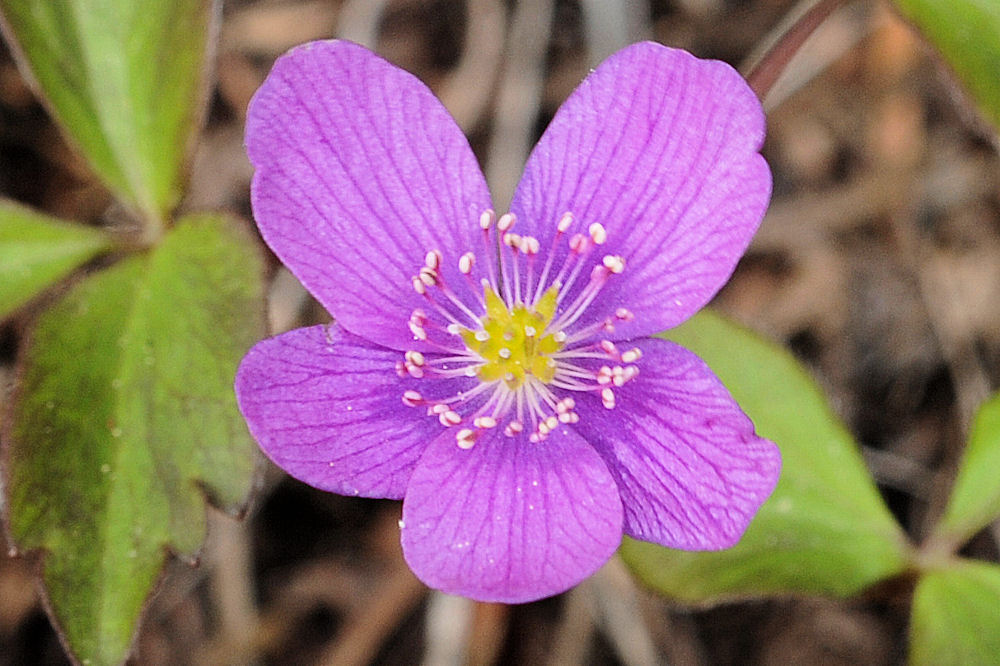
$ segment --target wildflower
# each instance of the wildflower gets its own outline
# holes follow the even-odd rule
[[[776,482],[781,462],[775,445],[755,435],[752,424],[703,361],[675,344],[648,336],[680,323],[706,303],[728,278],[763,216],[770,194],[770,171],[758,152],[765,132],[761,106],[738,74],[727,65],[647,42],[617,52],[588,77],[564,104],[530,157],[509,213],[494,213],[487,186],[464,135],[422,82],[357,45],[327,40],[298,47],[279,59],[249,107],[246,145],[255,170],[252,191],[253,212],[266,243],[334,317],[337,323],[295,330],[261,342],[248,353],[235,380],[239,403],[252,433],[268,456],[291,475],[316,487],[341,494],[403,499],[401,534],[404,556],[417,575],[432,587],[482,600],[522,602],[561,592],[591,574],[613,554],[624,534],[676,548],[717,549],[734,545]]]

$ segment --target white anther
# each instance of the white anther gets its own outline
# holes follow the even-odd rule
[[[474,337],[477,341],[482,342],[489,340],[490,336],[488,332],[484,329],[479,329],[474,333]]]
[[[567,424],[573,422],[572,420],[575,413],[573,412],[566,412],[558,415],[558,419],[560,423]]]
[[[474,254],[468,251],[459,258],[458,267],[460,272],[466,275],[470,274],[474,263]]]
[[[437,284],[438,280],[438,276],[436,270],[425,267],[420,270],[418,276],[420,281],[427,286],[433,286]]]
[[[410,321],[417,324],[422,325],[427,321],[427,314],[423,309],[417,308],[411,314]]]
[[[466,428],[458,431],[456,435],[456,442],[459,448],[466,450],[470,449],[474,446],[476,439],[476,431]]]
[[[401,378],[405,378],[408,374],[405,363],[402,361],[397,361],[395,365],[396,374]]]
[[[517,250],[521,249],[521,245],[522,237],[515,233],[505,233],[503,236],[503,240],[504,244],[513,249]]]
[[[425,285],[419,276],[414,276],[412,279],[412,285],[415,292],[420,295],[426,295],[426,287]]]
[[[511,358],[512,354],[510,349],[503,347],[498,351],[498,355],[503,359],[507,359]]]
[[[489,429],[493,428],[497,425],[497,421],[493,417],[487,416],[477,416],[473,421],[474,427],[482,429]]]
[[[465,367],[464,371],[464,375],[471,378],[477,375],[477,366],[473,365],[470,365]]]
[[[449,410],[439,415],[439,420],[442,425],[446,427],[457,425],[462,421],[461,416],[456,412]]]
[[[622,354],[621,358],[623,362],[628,363],[632,363],[638,360],[642,357],[642,351],[638,348],[632,348]]]
[[[557,223],[557,231],[560,233],[565,233],[572,224],[574,220],[574,215],[570,212],[565,212]]]
[[[414,337],[419,340],[426,340],[428,336],[425,329],[421,326],[411,321],[409,324],[409,328]]]
[[[556,342],[561,344],[566,341],[567,337],[566,333],[562,331],[558,331],[552,335]]]
[[[437,403],[433,405],[428,409],[428,415],[440,415],[450,410],[449,409],[448,405],[441,403]]]
[[[543,421],[538,424],[537,430],[537,434],[543,437],[547,435],[552,429],[548,427],[547,422]],[[532,439],[531,441],[539,441],[541,440],[536,440]]]
[[[522,432],[523,430],[523,425],[518,421],[511,421],[505,428],[504,433],[506,436],[511,437]]]
[[[407,364],[406,367],[408,374],[412,377],[418,379],[422,378],[424,376],[424,372],[422,368],[418,366],[411,364]]]
[[[605,243],[607,238],[607,233],[604,227],[600,223],[596,222],[589,225],[588,232],[593,242],[597,245],[601,245]]]
[[[625,382],[627,382],[636,377],[640,372],[638,366],[627,366],[624,371],[623,377]]]
[[[627,380],[625,377],[625,373],[624,369],[620,366],[616,366],[613,371],[613,382],[615,386],[620,387],[624,385]]]
[[[615,354],[617,350],[613,342],[609,340],[602,340],[600,344],[601,349],[605,352],[609,354]]]
[[[495,212],[491,209],[486,209],[480,216],[479,222],[482,230],[488,230],[492,226],[496,219]]]
[[[537,329],[535,327],[528,325],[524,327],[525,336],[531,338],[538,334],[537,333]]]
[[[615,316],[618,320],[625,321],[629,321],[633,320],[634,316],[629,310],[623,307],[619,307],[621,308],[616,309]]]
[[[604,388],[601,392],[601,397],[603,406],[607,409],[613,409],[615,406],[615,397],[612,389],[608,388]]]
[[[497,228],[499,232],[504,233],[514,226],[517,217],[511,213],[506,213],[501,216],[497,222]]]
[[[443,258],[442,253],[438,250],[430,250],[425,257],[425,266],[430,269],[436,271],[440,266]]]
[[[621,256],[613,255],[605,255],[602,260],[603,266],[615,274],[620,274],[624,271],[625,265],[625,261]]]
[[[544,423],[550,431],[555,429],[558,425],[559,421],[557,416],[553,415],[547,418]]]
[[[423,366],[425,362],[425,357],[421,352],[413,350],[405,352],[404,357],[408,363],[410,363],[416,366]]]
[[[522,237],[520,248],[523,253],[527,255],[536,255],[540,250],[540,243],[537,238],[529,236]]]
[[[449,334],[457,336],[461,334],[462,328],[460,325],[453,323],[446,325],[446,330]]]
[[[587,237],[578,233],[569,238],[569,246],[572,251],[577,254],[583,254],[589,247],[589,241]]]
[[[422,403],[423,400],[422,396],[419,392],[412,390],[408,390],[403,393],[402,400],[404,404],[410,407],[414,407]]]

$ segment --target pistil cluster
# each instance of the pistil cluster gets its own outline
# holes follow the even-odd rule
[[[408,324],[413,337],[441,352],[430,360],[418,350],[407,350],[395,368],[401,377],[463,377],[479,379],[475,387],[443,399],[428,399],[416,390],[406,390],[401,397],[405,405],[423,408],[444,426],[456,428],[457,446],[470,449],[484,431],[501,426],[508,437],[527,432],[530,441],[539,442],[560,425],[579,422],[574,393],[596,393],[607,410],[616,407],[615,390],[638,375],[639,348],[622,351],[602,334],[613,332],[617,323],[631,321],[634,315],[624,307],[593,325],[580,325],[581,319],[607,283],[626,269],[623,257],[598,252],[608,235],[601,223],[591,223],[585,232],[570,233],[577,222],[572,213],[565,213],[558,221],[552,246],[541,266],[538,238],[515,234],[516,217],[509,213],[497,218],[493,210],[486,210],[479,219],[486,256],[496,256],[496,261],[479,268],[471,251],[458,257],[458,269],[478,296],[473,304],[464,302],[445,280],[440,267],[445,259],[438,249],[427,251],[423,267],[411,279],[413,289],[426,299],[426,307],[413,310]],[[569,249],[560,267],[554,265],[559,244],[566,242]],[[581,279],[588,282],[570,298]]]

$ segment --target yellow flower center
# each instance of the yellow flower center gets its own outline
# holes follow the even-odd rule
[[[486,315],[481,319],[481,329],[475,331],[467,329],[461,330],[461,336],[467,348],[481,357],[485,362],[478,367],[476,374],[482,383],[503,380],[509,389],[515,390],[524,384],[529,375],[547,384],[552,381],[556,370],[556,362],[549,355],[559,351],[563,345],[557,333],[547,331],[555,312],[559,288],[552,286],[531,306],[518,303],[511,310],[490,286],[485,288]]]

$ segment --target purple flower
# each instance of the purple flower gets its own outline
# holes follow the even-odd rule
[[[239,403],[252,433],[268,456],[291,475],[315,487],[341,494],[403,499],[402,546],[408,565],[431,587],[481,600],[523,602],[561,592],[591,574],[613,554],[624,534],[680,549],[721,549],[735,544],[777,481],[781,459],[774,444],[755,435],[753,425],[707,366],[691,352],[651,335],[680,323],[704,305],[728,279],[764,214],[770,196],[770,171],[759,154],[765,123],[759,102],[733,68],[652,43],[636,44],[613,55],[584,81],[559,111],[530,157],[509,213],[497,216],[476,159],[460,129],[423,83],[358,45],[330,40],[306,44],[281,57],[249,106],[245,141],[255,170],[251,203],[264,240],[336,319],[336,324],[298,329],[261,342],[246,355],[235,382]]]

